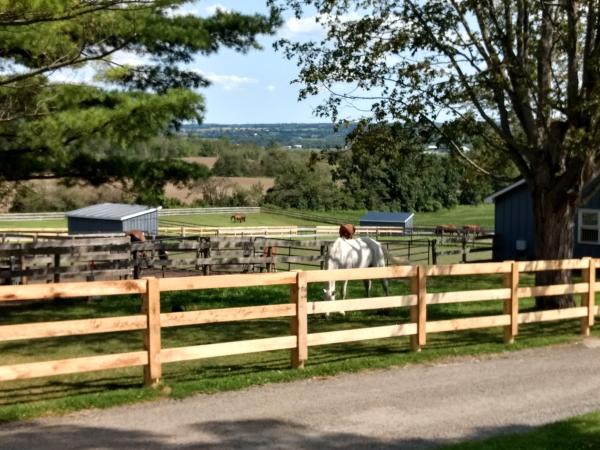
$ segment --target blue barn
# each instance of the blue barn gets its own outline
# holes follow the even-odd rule
[[[485,198],[485,203],[495,203],[495,234],[493,254],[493,260],[529,260],[534,259],[535,244],[533,206],[531,195],[525,180],[521,180]],[[600,257],[600,193],[592,198],[586,205],[578,210],[576,216],[574,244],[574,257],[581,257],[585,256]]]
[[[396,227],[400,227],[407,231],[412,229],[413,225],[413,220],[414,214],[405,212],[387,212],[369,211],[360,218],[359,225],[362,226]]]

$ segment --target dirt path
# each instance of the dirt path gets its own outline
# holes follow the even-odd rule
[[[68,416],[0,427],[0,449],[38,450],[59,449],[198,449],[310,449],[329,450],[345,448],[364,450],[379,449],[430,448],[451,441],[484,437],[493,434],[520,430],[579,414],[600,409],[600,341],[591,339],[579,344],[509,353],[481,359],[461,359],[433,365],[420,365],[283,384],[268,385],[237,392],[197,396],[181,401],[163,401],[99,411],[88,411]]]

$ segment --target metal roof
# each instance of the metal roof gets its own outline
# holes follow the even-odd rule
[[[65,215],[68,217],[92,219],[113,220],[119,220],[121,221],[156,211],[161,207],[151,207],[143,205],[112,203],[102,203],[67,212]]]
[[[526,183],[525,179],[522,179],[518,181],[497,192],[492,194],[484,199],[484,202],[488,204],[494,202],[496,198],[509,192],[518,187]]]
[[[361,221],[380,222],[384,223],[395,222],[400,222],[404,223],[410,220],[414,215],[414,213],[402,212],[387,212],[369,211],[359,219]]]

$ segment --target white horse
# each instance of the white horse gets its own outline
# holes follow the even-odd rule
[[[373,239],[368,237],[350,239],[338,238],[331,246],[326,261],[325,268],[329,270],[353,268],[386,267],[384,251],[380,243]],[[335,300],[335,281],[328,281],[326,290],[324,288],[324,300]],[[370,297],[372,284],[371,280],[364,280],[367,297]],[[348,280],[345,280],[342,286],[342,300],[346,298]],[[386,296],[389,295],[388,279],[381,280]]]

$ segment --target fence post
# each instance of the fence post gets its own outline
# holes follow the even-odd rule
[[[514,261],[511,261],[511,271],[505,275],[505,287],[511,290],[510,298],[504,302],[504,314],[510,314],[510,324],[504,327],[504,342],[508,344],[514,343],[515,338],[518,333],[518,324],[519,302],[518,292],[519,280],[520,275],[519,270],[518,263]]]
[[[462,261],[463,263],[467,263],[467,239],[466,235],[467,234],[463,235],[462,244]]]
[[[595,307],[595,291],[596,273],[595,260],[592,258],[584,258],[588,260],[588,267],[582,270],[582,275],[583,281],[588,283],[588,293],[582,294],[581,301],[581,306],[587,307],[588,312],[587,316],[581,319],[581,334],[585,336],[590,336],[590,328],[594,325]]]
[[[427,290],[426,286],[427,280],[425,269],[423,266],[419,265],[417,268],[417,275],[411,278],[411,290],[413,294],[417,295],[417,305],[411,307],[411,322],[415,323],[417,327],[417,334],[411,336],[411,349],[414,351],[421,351],[422,347],[426,344],[427,305]]]
[[[307,333],[308,335],[307,316],[307,274],[303,271],[298,271],[295,285],[291,285],[291,302],[296,305],[296,315],[291,317],[290,324],[290,332],[297,337],[297,343],[296,348],[291,350],[291,364],[293,368],[303,368],[308,356]]]
[[[160,292],[157,278],[152,277],[147,279],[146,293],[142,294],[142,313],[147,315],[147,326],[145,331],[143,331],[144,343],[144,348],[148,353],[148,365],[144,367],[144,383],[149,386],[156,386],[160,381],[162,374],[162,367],[160,359],[161,345],[160,303]]]
[[[60,258],[61,260],[60,254],[55,254],[54,257],[54,269],[53,282],[55,283],[59,283],[61,278],[60,269],[60,264],[61,266]]]
[[[431,239],[431,250],[432,260],[432,264],[435,265],[437,264],[437,239],[433,239],[432,241]]]

